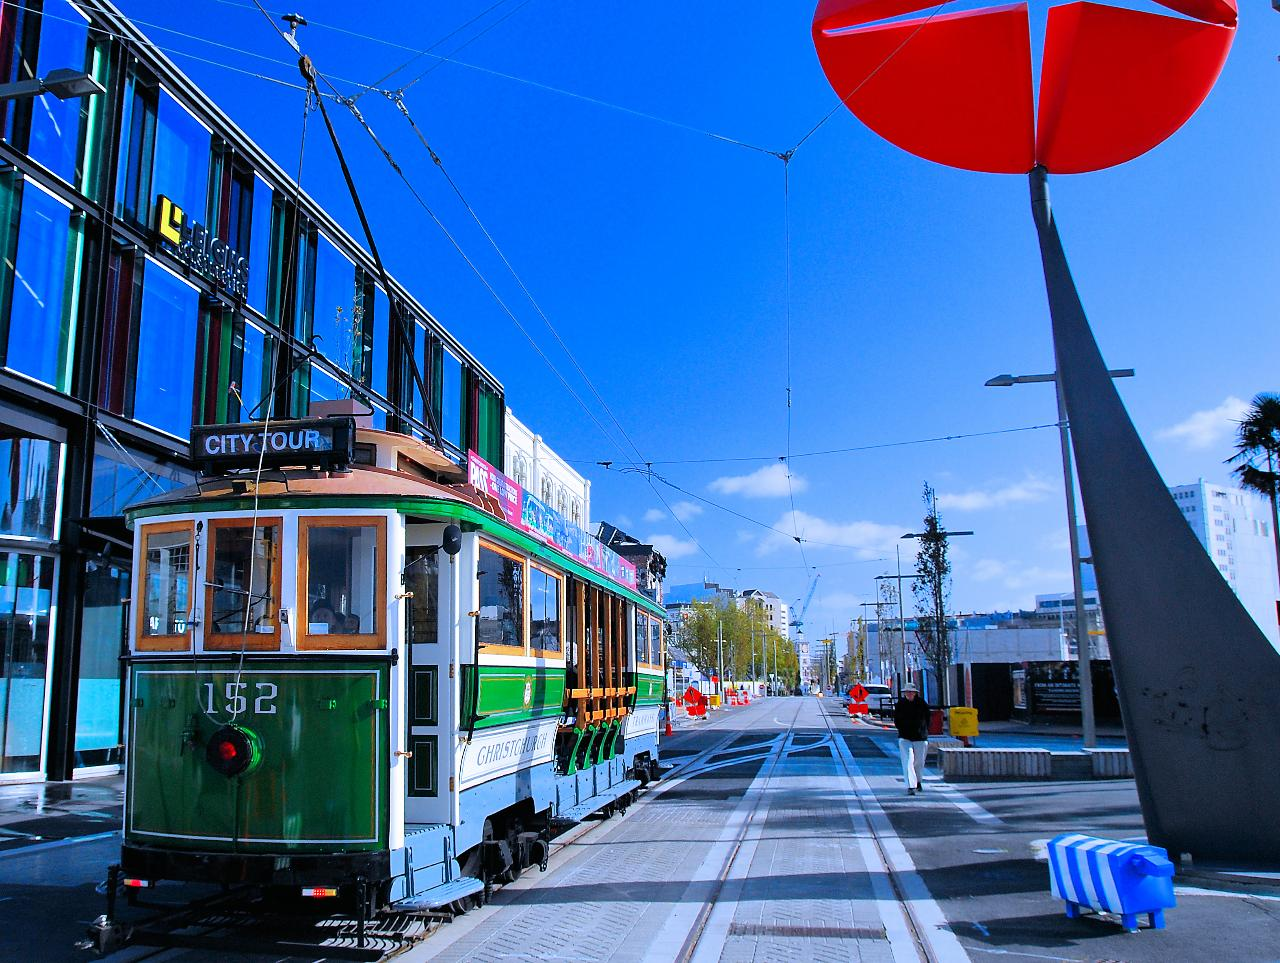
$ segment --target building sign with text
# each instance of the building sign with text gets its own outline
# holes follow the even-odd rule
[[[468,455],[468,473],[470,485],[499,502],[503,516],[510,524],[558,548],[585,566],[633,590],[637,590],[637,572],[636,567],[564,517],[472,451]]]
[[[225,290],[233,297],[242,300],[246,298],[249,266],[247,259],[209,231],[205,226],[189,218],[181,207],[163,194],[156,197],[156,228],[162,240],[184,264]]]

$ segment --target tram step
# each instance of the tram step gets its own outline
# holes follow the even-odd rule
[[[559,812],[553,818],[551,822],[569,824],[580,822],[593,812],[607,805],[626,793],[633,791],[641,785],[640,780],[627,780],[617,784],[573,807]]]
[[[482,891],[484,887],[482,880],[471,877],[461,877],[430,888],[419,895],[392,903],[390,907],[392,912],[410,913],[434,910]]]

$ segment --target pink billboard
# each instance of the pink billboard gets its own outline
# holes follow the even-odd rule
[[[637,572],[636,567],[574,524],[473,452],[468,452],[468,478],[472,486],[495,499],[500,505],[504,518],[518,529],[558,548],[585,566],[633,590],[637,589]]]

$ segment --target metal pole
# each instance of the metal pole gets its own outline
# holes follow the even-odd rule
[[[1090,638],[1083,594],[1075,493],[1070,439],[1061,377],[1055,377],[1055,384],[1067,507],[1068,532],[1071,555],[1078,659],[1079,691],[1081,707],[1083,747],[1096,748],[1096,729],[1091,672]]]
[[[754,694],[756,680],[756,655],[754,647],[754,612],[749,609],[750,637],[751,666],[752,694]]]
[[[901,696],[902,677],[905,672],[905,621],[903,611],[902,575],[901,570],[900,545],[895,545],[897,560],[897,581],[899,616],[899,631],[900,643],[898,653],[898,667],[897,671],[898,681],[898,695]]]
[[[717,694],[720,698],[720,704],[723,705],[724,676],[723,669],[723,651],[722,620],[718,620],[717,647]]]

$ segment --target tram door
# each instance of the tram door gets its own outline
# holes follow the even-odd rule
[[[405,823],[446,823],[450,821],[451,806],[449,776],[451,752],[450,734],[452,682],[448,677],[450,662],[448,636],[441,631],[440,604],[441,566],[448,566],[448,557],[436,549],[440,540],[414,537],[426,527],[409,526],[409,541],[426,541],[426,546],[407,545],[404,575],[404,592],[413,594],[406,600],[404,633],[407,665],[406,747],[411,754],[406,777]]]

